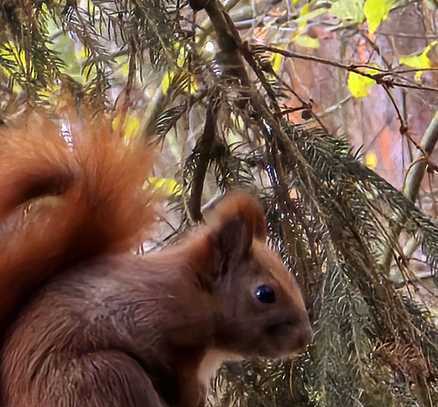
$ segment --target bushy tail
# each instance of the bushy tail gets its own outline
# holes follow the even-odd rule
[[[153,219],[151,192],[143,187],[152,163],[152,153],[139,143],[129,145],[116,133],[112,131],[110,122],[102,117],[87,121],[74,119],[69,122],[73,139],[70,146],[60,134],[60,128],[43,116],[31,114],[19,129],[0,129],[0,324],[7,320],[18,305],[47,279],[56,273],[60,273],[76,262],[107,253],[114,253],[131,249],[141,242]]]

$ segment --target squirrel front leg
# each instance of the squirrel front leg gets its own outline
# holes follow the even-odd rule
[[[195,376],[195,378],[187,378],[187,381],[182,385],[182,389],[180,401],[177,407],[205,407],[206,403],[206,396],[207,392],[205,386],[198,381]]]
[[[35,382],[30,394],[25,392],[21,394],[15,391],[8,395],[5,407],[23,407],[27,406],[42,407],[168,407],[161,399],[155,390],[151,380],[135,359],[120,351],[107,350],[83,354],[77,358],[68,361],[65,366],[63,362],[51,367],[55,370],[43,373],[46,377],[39,377]],[[44,384],[44,388],[38,388],[38,382]]]

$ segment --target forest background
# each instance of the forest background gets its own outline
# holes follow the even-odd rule
[[[436,291],[438,256],[438,229],[433,221],[437,213],[437,154],[433,151],[438,137],[438,58],[437,3],[433,0],[227,0],[0,0],[0,125],[9,126],[28,108],[37,106],[54,113],[67,93],[78,103],[84,103],[111,116],[115,127],[123,127],[127,137],[141,137],[162,147],[152,182],[166,194],[168,203],[157,236],[138,251],[156,250],[175,241],[182,230],[202,220],[202,212],[226,190],[237,186],[249,189],[262,198],[268,218],[271,245],[277,248],[303,288],[315,331],[314,344],[296,361],[261,361],[227,365],[213,384],[211,405],[266,406],[438,406],[438,341]]]

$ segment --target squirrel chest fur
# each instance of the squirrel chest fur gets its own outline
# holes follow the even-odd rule
[[[79,136],[73,149],[66,147],[58,135],[56,126],[47,137],[47,123],[42,127],[33,129],[32,143],[23,131],[1,140],[4,148],[0,154],[0,220],[6,224],[0,234],[0,315],[3,325],[0,371],[1,407],[199,407],[204,406],[209,378],[225,359],[258,357],[281,357],[300,351],[311,339],[310,324],[298,285],[278,257],[266,244],[265,220],[258,202],[245,193],[229,194],[207,217],[206,224],[198,227],[175,245],[145,256],[128,254],[142,238],[151,216],[143,186],[147,170],[143,156],[120,140],[108,127],[103,126],[87,137]],[[49,195],[56,197],[56,204],[38,205],[23,218],[9,220],[22,205]]]

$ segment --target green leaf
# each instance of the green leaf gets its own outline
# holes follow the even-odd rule
[[[320,44],[320,43],[318,38],[314,38],[307,35],[300,35],[294,38],[294,43],[302,47],[311,48],[319,48]]]
[[[373,33],[377,30],[378,26],[388,17],[390,11],[395,4],[396,0],[366,0],[364,6],[363,10],[368,24],[369,32]]]
[[[437,5],[436,0],[426,0],[425,5],[426,3],[427,8],[433,11],[436,11],[437,7]]]
[[[434,41],[426,47],[419,53],[414,55],[406,56],[401,56],[399,61],[402,64],[415,69],[427,69],[432,67],[432,63],[429,57],[429,53],[434,47],[438,45],[438,41]],[[418,80],[420,79],[424,72],[420,71],[415,74],[415,79]]]
[[[75,43],[67,34],[58,35],[51,48],[56,51],[65,64],[61,69],[62,72],[70,76],[79,82],[83,84],[85,83],[85,78],[82,77],[81,72],[81,66],[78,54],[75,49]]]
[[[364,4],[364,0],[335,0],[332,4],[329,13],[337,17],[343,21],[346,21],[354,23],[361,23],[365,17],[363,9]]]
[[[368,96],[371,89],[377,82],[373,79],[359,74],[354,72],[349,72],[347,84],[349,90],[353,97],[358,98],[362,98]],[[369,74],[373,74],[377,73],[377,70],[367,69],[365,72]]]
[[[313,10],[311,10],[310,4],[305,4],[301,9],[299,15],[299,16],[295,21],[298,25],[298,32],[302,32],[306,29],[308,21],[316,18],[326,13],[327,10],[324,8],[317,8]]]

